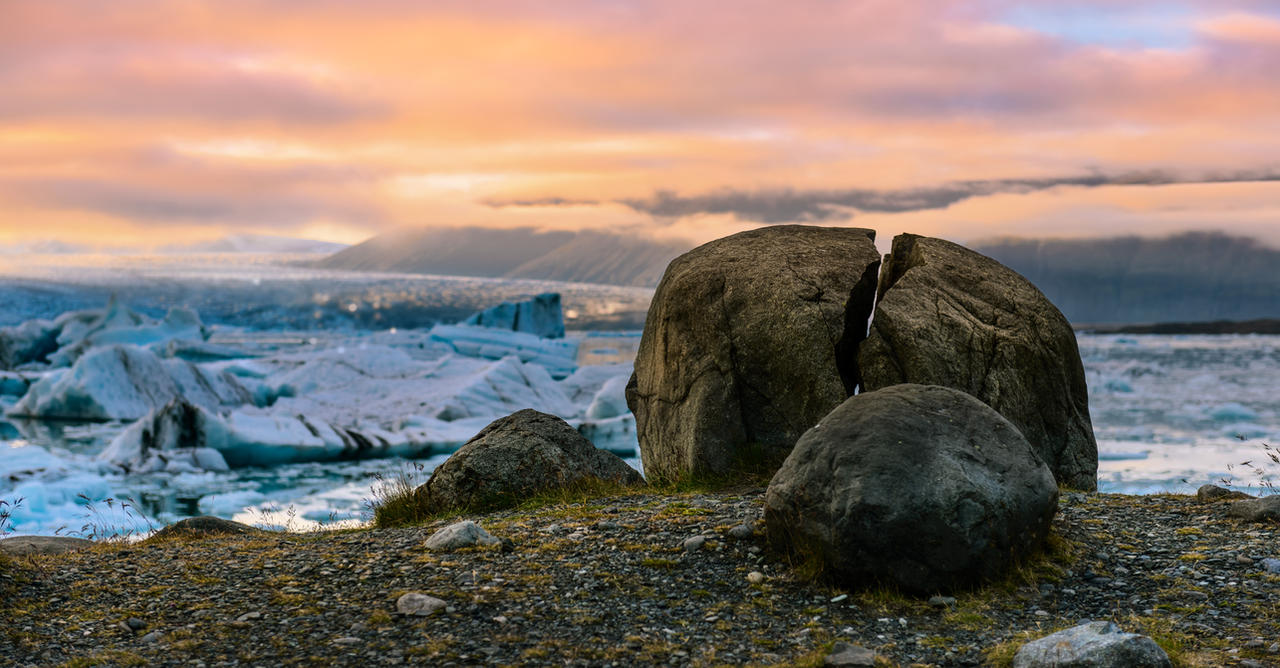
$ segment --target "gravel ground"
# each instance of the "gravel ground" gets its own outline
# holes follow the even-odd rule
[[[1266,570],[1280,554],[1276,525],[1244,525],[1226,517],[1224,504],[1198,504],[1194,497],[1064,494],[1048,551],[1003,582],[931,602],[880,589],[847,591],[799,579],[789,564],[768,552],[761,536],[762,489],[737,492],[669,495],[640,494],[469,517],[505,541],[500,547],[429,553],[421,545],[433,531],[461,517],[412,528],[163,540],[131,545],[101,545],[84,552],[16,559],[0,570],[4,627],[0,635],[0,665],[434,665],[821,665],[833,642],[844,641],[877,651],[881,665],[1006,665],[1022,642],[1086,620],[1108,619],[1157,639],[1181,666],[1280,666],[1280,575]],[[449,607],[429,617],[399,616],[395,600],[410,591],[444,599]]]

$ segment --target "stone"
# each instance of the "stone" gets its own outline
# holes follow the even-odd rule
[[[735,526],[728,530],[728,535],[731,537],[740,540],[745,540],[751,538],[755,532],[754,527],[748,523],[744,523]]]
[[[1049,466],[1060,485],[1079,490],[1096,490],[1097,448],[1090,419],[1085,374],[1072,327],[1059,310],[1029,281],[990,258],[944,240],[906,234],[897,236],[879,280],[879,296],[868,335],[858,351],[858,363],[866,390],[872,391],[903,383],[940,385],[966,392],[995,409],[1015,426]]]
[[[240,535],[258,533],[263,533],[259,529],[242,523],[211,516],[199,516],[184,519],[163,528],[147,540],[152,541],[162,540],[175,537],[204,537],[224,535]]]
[[[595,447],[574,428],[558,417],[530,409],[524,409],[492,422],[447,459],[416,492],[425,504],[434,510],[463,509],[484,510],[511,506],[539,493],[602,482],[627,485],[641,485],[644,481],[639,473],[614,454]]]
[[[163,634],[159,631],[153,631],[144,635],[140,638],[141,642],[148,643],[154,643],[158,642],[163,638]]]
[[[501,540],[493,536],[473,521],[465,520],[445,527],[432,534],[423,544],[426,549],[434,551],[449,551],[472,546],[492,547],[501,545]]]
[[[765,580],[764,574],[758,571],[753,571],[747,574],[747,579],[749,583],[755,585],[762,584]]]
[[[805,559],[814,559],[837,582],[854,586],[873,581],[892,582],[907,591],[929,594],[967,586],[1000,576],[1017,560],[1028,556],[1043,541],[1057,507],[1058,488],[1047,466],[1010,422],[975,398],[951,388],[906,384],[852,396],[806,433],[769,484],[765,498],[765,529],[772,544]]]
[[[135,632],[141,631],[147,627],[147,623],[143,620],[132,616],[125,621],[126,626],[131,630]]]
[[[706,543],[706,538],[700,535],[698,536],[694,536],[684,540],[681,547],[687,552],[695,552],[703,548]]]
[[[95,542],[85,539],[61,536],[19,536],[0,539],[0,552],[12,556],[23,556],[35,554],[58,554],[87,549],[93,546]]]
[[[1112,622],[1098,621],[1079,625],[1027,643],[1015,654],[1013,668],[1043,668],[1068,666],[1082,668],[1164,668],[1173,666],[1167,654],[1149,637],[1124,632]]]
[[[251,611],[241,615],[235,620],[238,622],[243,622],[255,621],[262,618],[261,612],[255,611]]]
[[[418,592],[411,592],[398,597],[396,604],[397,612],[402,615],[419,616],[429,616],[444,610],[447,606],[446,601]]]
[[[1265,497],[1239,501],[1233,503],[1228,507],[1227,516],[1240,519],[1249,522],[1280,522],[1280,495],[1273,495]]]
[[[934,608],[944,609],[949,608],[954,608],[957,603],[957,599],[949,596],[934,596],[928,599],[928,605]]]
[[[1266,558],[1260,561],[1260,565],[1266,573],[1280,575],[1280,559],[1272,558]]]
[[[852,393],[860,381],[856,353],[872,309],[880,261],[872,230],[786,225],[748,231],[705,244],[671,261],[651,301],[626,398],[634,415],[645,474],[651,481],[666,482],[701,476],[729,476],[744,471],[773,472],[803,432]]]
[[[566,335],[560,293],[542,293],[528,300],[516,303],[504,302],[476,313],[464,320],[462,324],[476,326],[495,328],[528,333],[544,338],[562,338]]]
[[[859,666],[863,667],[876,665],[876,653],[869,649],[844,642],[837,642],[833,645],[831,653],[824,659],[824,666]]]
[[[1228,500],[1253,499],[1254,497],[1246,493],[1217,486],[1210,484],[1202,485],[1197,491],[1196,496],[1198,502],[1205,503]]]

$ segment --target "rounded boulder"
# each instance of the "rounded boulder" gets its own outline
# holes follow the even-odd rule
[[[613,453],[599,449],[561,418],[531,409],[524,409],[492,422],[446,460],[416,492],[426,505],[436,511],[451,509],[487,509],[515,505],[524,499],[542,492],[600,482],[631,485],[643,484],[643,477]]]
[[[1058,490],[1050,470],[1010,422],[974,397],[946,387],[905,384],[850,397],[805,434],[769,484],[765,501],[766,530],[772,544],[816,562],[829,577],[843,584],[892,583],[907,591],[926,594],[950,590],[998,577],[1016,560],[1028,555],[1043,541],[1057,507]]]

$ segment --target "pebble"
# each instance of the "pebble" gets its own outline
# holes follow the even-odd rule
[[[349,637],[343,637],[337,638],[331,641],[333,644],[340,645],[351,645],[358,644],[363,641],[359,638],[347,636]]]
[[[703,548],[706,542],[705,536],[700,535],[689,538],[683,541],[682,546],[686,552],[695,552]]]
[[[427,550],[438,551],[448,551],[478,545],[486,547],[501,546],[502,541],[489,533],[473,521],[469,520],[464,520],[438,530],[425,541],[424,546]]]
[[[876,653],[869,649],[844,642],[835,642],[831,652],[824,660],[824,666],[853,666],[860,667],[876,665]]]
[[[244,623],[249,621],[261,619],[262,615],[261,612],[253,611],[242,614],[235,621]]]
[[[404,615],[427,616],[434,614],[447,607],[447,603],[443,600],[418,592],[411,592],[403,595],[397,599],[396,604],[397,612]]]
[[[928,605],[935,608],[952,608],[956,606],[957,602],[956,598],[948,596],[933,596],[928,601]]]
[[[751,571],[746,577],[746,578],[750,584],[758,585],[764,582],[765,578],[764,574],[758,571]]]
[[[1261,566],[1266,572],[1274,574],[1280,574],[1280,559],[1272,558],[1266,558],[1261,561]]]
[[[140,640],[145,643],[153,643],[158,642],[162,639],[163,635],[160,631],[153,631],[142,636]]]
[[[733,527],[728,532],[729,536],[735,539],[742,540],[751,538],[755,532],[753,527],[750,524],[744,523]]]
[[[148,626],[146,622],[136,617],[132,617],[127,619],[125,623],[129,629],[136,632],[144,629]]]

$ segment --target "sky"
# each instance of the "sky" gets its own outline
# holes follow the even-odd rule
[[[396,227],[478,225],[610,230],[700,241],[763,225],[788,222],[873,227],[884,237],[904,230],[963,241],[1005,236],[1080,237],[1212,229],[1280,242],[1280,0],[1014,2],[1002,0],[577,1],[249,0],[0,0],[0,245],[49,240],[102,247],[172,245],[254,232],[353,243]]]

